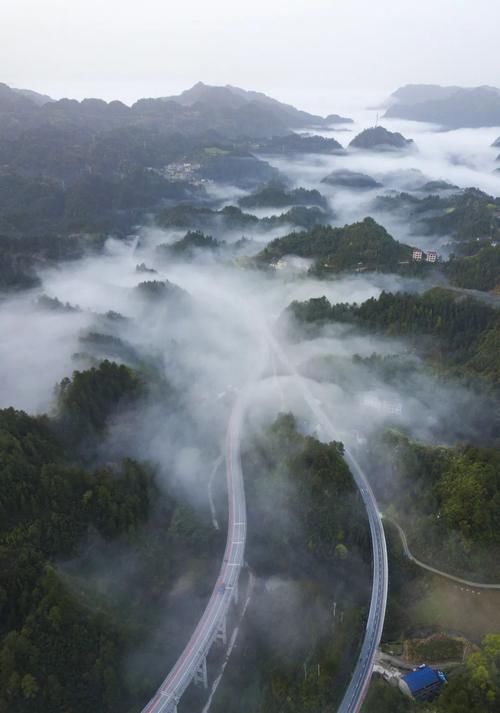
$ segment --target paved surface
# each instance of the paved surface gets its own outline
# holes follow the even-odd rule
[[[227,432],[226,450],[228,500],[228,533],[225,553],[218,580],[205,610],[190,640],[171,671],[142,713],[170,713],[174,711],[182,695],[193,679],[196,671],[207,654],[228,611],[244,560],[246,537],[246,509],[240,451],[240,442],[245,400],[245,396],[239,396],[233,408]],[[371,601],[365,635],[358,661],[338,713],[357,713],[360,709],[370,682],[376,653],[382,634],[387,599],[388,571],[386,543],[381,519],[373,493],[364,473],[352,454],[346,450],[345,457],[358,487],[367,511],[372,542],[373,562],[373,580]],[[290,375],[296,378],[298,386],[306,402],[327,436],[333,441],[336,436],[334,426],[317,400],[312,395],[305,380],[298,373],[278,343],[270,333],[266,333],[266,338],[272,357],[276,357]]]
[[[244,561],[244,555],[246,539],[246,509],[240,452],[241,429],[244,409],[244,397],[240,396],[236,401],[231,414],[227,431],[226,446],[227,485],[228,491],[228,529],[226,547],[218,579],[206,608],[191,638],[176,663],[151,700],[144,708],[142,713],[169,713],[175,709],[182,695],[193,679],[195,674],[215,639],[229,609]]]
[[[371,601],[365,634],[358,660],[346,692],[337,713],[358,713],[365,697],[371,678],[376,653],[381,639],[386,609],[388,585],[388,566],[386,542],[381,518],[374,495],[365,475],[351,452],[346,449],[345,457],[362,497],[368,515],[372,544],[372,555],[373,577]],[[297,371],[277,341],[270,333],[267,340],[286,371],[296,379],[297,385],[314,416],[329,439],[336,440],[336,430],[318,400],[313,397],[306,380]]]

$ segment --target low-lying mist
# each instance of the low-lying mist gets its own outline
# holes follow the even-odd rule
[[[416,440],[444,444],[481,439],[482,423],[490,417],[481,394],[431,371],[407,339],[376,336],[344,324],[329,324],[312,335],[298,330],[286,308],[293,302],[325,296],[330,303],[361,303],[384,292],[423,292],[432,282],[388,273],[355,272],[321,280],[308,271],[309,262],[284,261],[283,269],[260,269],[240,255],[255,255],[267,242],[294,229],[287,225],[271,230],[227,230],[215,221],[205,232],[227,245],[175,255],[157,248],[177,242],[187,231],[144,225],[126,240],[108,238],[103,253],[39,270],[40,287],[2,299],[0,306],[0,407],[20,408],[32,414],[56,412],[56,385],[75,370],[88,369],[106,358],[127,365],[144,375],[148,386],[139,403],[114,415],[100,444],[88,459],[93,465],[133,458],[153,464],[160,487],[205,515],[210,528],[209,501],[211,490],[223,525],[225,496],[222,460],[228,418],[236,395],[250,390],[246,439],[270,427],[279,413],[293,412],[300,431],[322,441],[329,440],[304,400],[295,375],[286,372],[273,355],[266,335],[270,329],[336,430],[336,439],[362,455],[369,438],[388,428],[400,429]],[[425,126],[393,121],[387,126],[415,139],[417,149],[405,154],[348,153],[343,156],[307,156],[285,160],[267,157],[293,186],[317,189],[327,198],[336,226],[372,215],[399,241],[442,250],[449,237],[415,235],[403,220],[374,209],[374,199],[385,191],[411,190],[428,180],[444,179],[462,187],[473,185],[500,195],[500,177],[493,176],[492,130],[438,133]],[[197,561],[186,563],[186,576],[178,575],[170,590],[161,594],[166,610],[192,586],[192,571],[202,572],[207,587],[185,599],[179,620],[164,621],[128,662],[131,670],[146,670],[171,632],[181,642],[189,605],[200,611],[218,573]],[[121,549],[97,542],[94,554],[60,566],[69,576],[87,571],[90,580],[113,594],[140,581],[143,550],[123,562]],[[329,172],[340,169],[360,171],[373,177],[383,186],[365,191],[337,188],[321,182]],[[238,188],[210,185],[210,197],[220,206],[234,204],[245,194]],[[275,580],[289,598],[291,612],[301,608],[292,583]],[[269,207],[249,211],[260,216],[277,215],[283,210]],[[232,248],[244,236],[251,239],[239,253]],[[322,623],[331,615],[320,607],[315,617]],[[378,357],[386,359],[384,373],[373,365]],[[287,646],[287,636],[281,636],[278,648]],[[337,136],[345,142],[352,134],[342,133]],[[273,587],[273,578],[258,585]],[[280,513],[286,523],[289,512]]]

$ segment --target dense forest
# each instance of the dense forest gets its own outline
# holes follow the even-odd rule
[[[285,184],[275,181],[266,185],[245,197],[239,199],[238,204],[243,208],[281,207],[285,207],[293,205],[316,206],[326,210],[328,209],[328,204],[326,198],[317,190],[310,190],[302,188],[288,189]]]
[[[367,563],[369,559],[369,535],[362,504],[357,495],[352,477],[342,456],[343,449],[340,443],[323,444],[311,437],[300,435],[293,416],[280,415],[272,426],[248,440],[244,453],[244,465],[247,487],[249,534],[247,559],[256,579],[255,591],[240,634],[239,647],[226,668],[224,689],[214,700],[214,711],[257,711],[264,713],[324,710],[334,712],[349,676],[351,663],[360,639],[369,591]],[[338,613],[332,617],[331,598],[337,599]]]
[[[492,246],[483,247],[479,252],[470,256],[457,257],[449,261],[445,266],[445,271],[452,285],[463,288],[487,291],[500,291],[500,245]]]
[[[292,302],[288,311],[298,323],[315,330],[331,322],[349,323],[361,329],[389,336],[405,336],[412,340],[417,350],[433,364],[459,376],[480,379],[497,389],[500,385],[500,363],[498,359],[500,334],[500,315],[499,311],[472,298],[462,296],[441,288],[434,288],[422,294],[398,293],[394,294],[383,292],[378,299],[372,298],[361,304],[330,304],[326,298],[314,298],[304,302]]]
[[[252,214],[243,212],[239,207],[230,205],[218,210],[213,209],[207,206],[199,206],[187,204],[180,204],[170,208],[161,210],[156,217],[157,224],[163,228],[172,228],[211,229],[215,231],[252,230],[258,229],[263,231],[293,225],[304,228],[310,228],[318,224],[323,224],[327,222],[327,215],[317,206],[296,205],[280,215],[260,218]]]
[[[362,271],[367,270],[396,271],[400,262],[409,260],[411,256],[411,248],[393,239],[382,226],[377,224],[371,217],[359,222],[339,228],[327,226],[316,226],[309,231],[295,232],[283,237],[272,240],[256,257],[258,264],[273,264],[288,254],[313,259],[315,271],[321,274],[353,270]]]
[[[126,367],[106,361],[97,368],[75,374],[59,386],[57,411],[53,417],[34,417],[13,409],[0,410],[0,477],[2,482],[0,542],[0,599],[2,622],[0,629],[0,711],[12,713],[87,713],[91,709],[107,712],[140,709],[162,677],[169,658],[173,661],[183,641],[184,625],[193,625],[217,565],[213,560],[221,543],[203,516],[181,503],[173,490],[160,489],[152,466],[127,459],[107,464],[84,464],[78,455],[83,445],[102,438],[108,419],[129,404],[136,403],[142,394],[141,377]],[[190,562],[196,563],[193,587],[201,602],[190,612],[177,611],[177,618],[166,628],[168,647],[152,640],[155,629],[168,611],[167,595],[173,582]],[[137,649],[143,648],[145,659],[129,666]],[[145,656],[155,646],[156,655]]]
[[[395,196],[388,195],[379,197],[375,203],[379,209],[402,214],[413,223],[415,233],[422,232],[427,234],[450,235],[459,241],[481,240],[486,238],[493,239],[500,237],[500,199],[491,196],[475,188],[471,188],[448,196],[432,195],[421,198],[409,193],[401,193]]]
[[[464,445],[452,447],[426,445],[412,441],[401,433],[389,431],[374,440],[370,457],[377,474],[376,482],[381,502],[387,506],[391,504],[394,517],[405,528],[411,549],[417,557],[434,566],[477,580],[497,581],[500,577],[500,456],[498,449]]]

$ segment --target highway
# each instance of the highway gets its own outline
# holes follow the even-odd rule
[[[241,430],[243,418],[245,395],[240,395],[234,404],[229,421],[226,439],[226,471],[228,498],[228,526],[226,546],[221,567],[217,581],[209,601],[189,641],[174,666],[153,697],[143,709],[142,713],[170,713],[176,710],[180,698],[195,676],[217,636],[221,626],[224,621],[237,588],[240,571],[243,565],[247,531],[246,510],[240,451]]]
[[[208,603],[189,641],[174,666],[142,713],[174,713],[181,697],[204,662],[226,616],[238,584],[239,575],[243,565],[247,530],[245,498],[240,449],[242,425],[248,391],[241,393],[236,400],[229,420],[226,439],[226,471],[228,498],[228,527],[226,547],[218,579]],[[345,456],[361,495],[367,512],[372,543],[373,577],[371,601],[365,634],[358,660],[338,713],[359,713],[371,679],[375,656],[381,638],[386,608],[388,583],[388,568],[386,544],[381,518],[374,495],[366,477],[352,453],[346,448]],[[306,403],[330,440],[336,440],[335,428],[319,402],[313,396],[305,379],[299,375],[280,345],[269,330],[265,329],[265,338],[272,357],[276,357],[286,372],[294,378]]]
[[[388,583],[388,563],[385,536],[382,521],[373,492],[362,470],[353,455],[346,448],[345,457],[360,491],[368,515],[372,546],[372,592],[369,613],[364,638],[358,660],[346,692],[337,713],[358,713],[365,697],[370,683],[376,653],[380,644],[383,628],[387,601]]]
[[[337,713],[359,713],[370,682],[376,653],[381,639],[387,602],[388,582],[388,564],[386,543],[382,521],[373,492],[365,475],[354,456],[349,450],[345,448],[345,459],[352,473],[364,503],[368,516],[372,545],[372,559],[373,577],[370,607],[364,638],[358,660],[349,684]],[[319,402],[312,394],[305,379],[299,374],[276,339],[268,332],[267,337],[271,348],[286,372],[295,378],[298,387],[304,399],[329,440],[336,440],[336,429]]]

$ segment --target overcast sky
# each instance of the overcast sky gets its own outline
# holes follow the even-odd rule
[[[199,80],[214,84],[231,83],[264,91],[314,110],[332,110],[350,92],[373,99],[409,82],[455,83],[465,85],[491,84],[500,86],[500,0],[246,0],[4,0],[0,0],[0,80],[13,86],[31,88],[55,96],[118,98],[129,103],[142,96],[159,96],[177,92]]]

